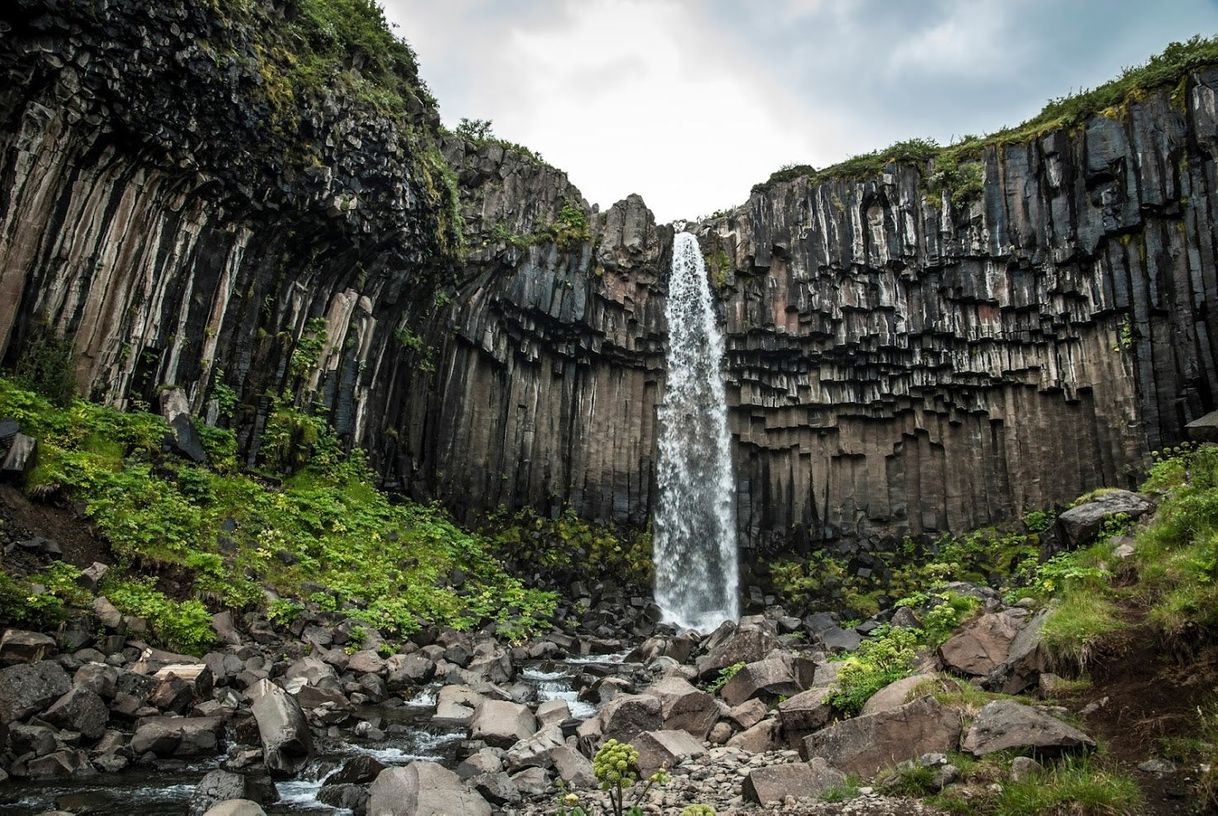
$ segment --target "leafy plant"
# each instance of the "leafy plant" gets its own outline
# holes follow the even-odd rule
[[[593,770],[602,790],[608,792],[610,803],[610,813],[614,816],[642,816],[641,803],[653,786],[666,784],[669,777],[665,770],[660,770],[650,775],[644,784],[635,791],[628,805],[626,799],[629,790],[639,781],[638,752],[632,745],[609,738],[597,751],[593,760]]]
[[[159,641],[172,650],[200,655],[215,640],[210,626],[212,617],[200,601],[192,599],[180,602],[171,600],[153,586],[151,579],[112,582],[105,587],[106,596],[114,606],[122,612],[144,618]]]
[[[709,693],[713,694],[719,691],[737,674],[745,667],[746,662],[738,662],[719,670],[717,677],[706,685],[705,690]]]

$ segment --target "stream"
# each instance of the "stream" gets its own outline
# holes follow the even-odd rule
[[[324,779],[349,758],[363,753],[374,757],[387,766],[404,765],[416,760],[436,761],[453,768],[458,760],[458,751],[466,733],[465,729],[442,729],[431,725],[440,683],[430,684],[400,706],[365,707],[356,713],[361,718],[380,717],[385,737],[379,740],[362,740],[347,732],[339,739],[316,739],[314,757],[296,778],[276,783],[280,801],[263,807],[268,814],[343,816],[351,811],[333,808],[316,800]],[[180,816],[186,812],[198,781],[208,772],[221,766],[222,755],[190,763],[163,762],[158,768],[132,767],[117,773],[103,773],[86,780],[39,783],[15,780],[0,787],[0,810],[19,816],[32,816],[56,809],[100,816]],[[534,687],[536,703],[559,699],[567,702],[573,717],[584,719],[595,715],[597,707],[579,700],[574,681],[581,670],[594,665],[606,668],[621,663],[622,655],[596,655],[556,661],[536,661],[523,665],[517,679]]]

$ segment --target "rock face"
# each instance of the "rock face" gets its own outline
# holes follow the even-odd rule
[[[85,0],[70,15],[38,0],[21,0],[0,10],[0,294],[0,353],[11,363],[45,326],[72,342],[79,388],[111,403],[154,402],[160,385],[179,385],[194,414],[237,425],[242,453],[254,458],[267,412],[265,393],[282,390],[326,406],[344,441],[364,445],[388,483],[416,496],[442,498],[463,518],[498,506],[571,507],[585,517],[643,524],[654,505],[656,406],[664,391],[664,305],[673,234],[634,196],[594,213],[562,173],[516,150],[449,137],[440,147],[459,184],[467,249],[459,258],[443,222],[436,114],[419,99],[410,115],[414,132],[341,96],[295,113],[309,127],[274,138],[249,24],[214,25],[210,3]],[[1186,423],[1217,407],[1208,384],[1218,380],[1218,276],[1212,247],[1218,69],[1202,68],[1175,90],[1166,87],[1070,131],[985,149],[973,164],[983,184],[959,197],[933,189],[934,167],[892,165],[869,177],[769,182],[730,213],[692,226],[707,257],[726,338],[726,376],[737,467],[737,516],[745,546],[760,549],[969,529],[1131,478],[1127,470],[1145,451],[1182,440]],[[223,416],[220,384],[238,394],[235,417]],[[287,143],[314,159],[299,168],[285,158]],[[456,270],[447,289],[435,291],[437,269]]]

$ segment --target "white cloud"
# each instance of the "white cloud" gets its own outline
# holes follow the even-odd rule
[[[564,169],[589,200],[607,206],[633,192],[641,193],[661,221],[698,215],[745,200],[750,186],[784,163],[834,149],[838,142],[827,122],[809,118],[796,98],[744,59],[745,52],[702,22],[679,2],[668,0],[595,0],[562,4],[561,12],[527,26],[507,22],[482,40],[467,25],[455,42],[451,32],[432,34],[455,23],[451,9],[429,13],[413,0],[398,0],[392,7],[420,54],[423,76],[433,83],[445,120],[452,123],[462,116],[493,119],[498,135],[537,149],[548,161]],[[452,48],[460,48],[471,64],[473,81],[451,97],[430,55],[451,63]]]
[[[822,166],[903,138],[980,132],[1016,122],[1038,109],[1047,98],[1116,74],[1121,66],[1141,61],[1171,40],[1218,29],[1218,7],[1206,0],[1114,0],[1062,3],[1051,0],[927,0],[919,5],[890,0],[777,0],[746,4],[728,0],[385,0],[387,14],[419,52],[422,74],[439,99],[443,119],[451,125],[462,117],[492,119],[499,136],[530,146],[566,172],[589,200],[607,206],[634,191],[642,194],[661,221],[689,217],[743,202],[751,186],[788,161]]]

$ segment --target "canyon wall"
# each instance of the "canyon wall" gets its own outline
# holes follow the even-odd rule
[[[596,212],[560,172],[515,146],[443,135],[423,92],[406,124],[336,94],[308,108],[296,132],[269,137],[256,44],[239,25],[223,29],[191,4],[69,3],[23,1],[1,13],[0,72],[0,347],[12,365],[42,322],[72,342],[80,388],[113,405],[152,400],[165,383],[185,386],[199,415],[238,428],[243,453],[255,462],[261,425],[277,399],[327,412],[346,442],[363,446],[388,484],[416,497],[441,499],[466,519],[500,506],[574,510],[590,518],[645,525],[655,501],[656,407],[664,392],[664,303],[673,229],[656,223],[638,196]],[[743,543],[760,552],[967,529],[1062,501],[1101,484],[1131,484],[1150,450],[1180,440],[1183,423],[1215,407],[1218,70],[1206,69],[1074,129],[984,150],[977,190],[932,192],[934,168],[892,165],[866,178],[795,179],[761,186],[742,207],[694,225],[708,262],[727,339],[727,377]],[[451,166],[460,195],[463,247],[446,230],[443,177]],[[302,141],[309,160],[294,161],[274,139]],[[78,9],[103,4],[111,16],[90,21]],[[223,410],[225,388],[238,396],[231,417]]]

